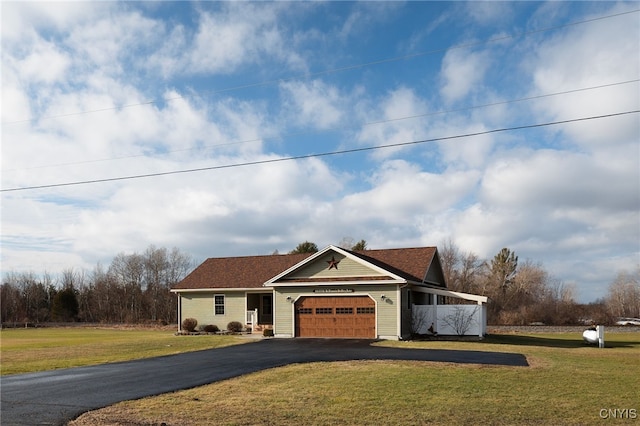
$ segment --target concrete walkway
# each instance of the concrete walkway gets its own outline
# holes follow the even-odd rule
[[[325,361],[370,360],[410,360],[516,366],[528,366],[526,358],[519,354],[493,352],[392,348],[371,346],[371,340],[315,339],[263,339],[252,343],[189,353],[118,363],[26,374],[5,376],[0,379],[1,403],[1,425],[61,425],[85,412],[123,401],[190,388],[258,371],[294,363]]]

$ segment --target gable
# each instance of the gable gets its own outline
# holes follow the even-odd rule
[[[328,250],[283,276],[274,281],[274,283],[283,282],[295,282],[321,280],[334,280],[339,279],[346,280],[361,279],[365,278],[374,279],[392,279],[389,275],[363,262],[346,255],[335,250]]]
[[[434,257],[428,270],[424,281],[429,284],[438,285],[446,288],[447,286],[441,264],[439,256],[436,254]]]
[[[175,291],[185,290],[228,289],[245,289],[300,283],[312,284],[317,282],[392,281],[396,282],[425,283],[446,288],[439,258],[435,247],[354,251],[345,250],[334,246],[329,246],[320,252],[314,253],[217,258],[209,258],[171,289]]]

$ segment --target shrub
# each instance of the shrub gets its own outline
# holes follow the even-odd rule
[[[263,336],[266,337],[273,337],[274,335],[273,329],[264,329],[263,332]]]
[[[219,327],[216,325],[206,325],[203,327],[203,331],[209,333],[214,333],[219,332]]]
[[[195,331],[198,321],[194,318],[187,318],[182,321],[182,328],[188,332],[192,332]]]
[[[227,324],[227,330],[231,332],[240,332],[242,331],[244,327],[243,326],[240,322],[236,321],[232,321]]]

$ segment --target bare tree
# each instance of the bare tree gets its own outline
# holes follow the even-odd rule
[[[471,310],[461,306],[455,306],[452,312],[442,318],[443,322],[453,329],[458,336],[464,336],[469,331],[475,320],[475,316],[479,307],[477,305]]]
[[[427,324],[429,320],[429,316],[426,310],[422,309],[418,309],[414,307],[411,312],[411,331],[412,335],[420,334]]]
[[[456,275],[456,285],[457,291],[466,292],[474,292],[476,288],[479,275],[481,274],[483,263],[475,253],[469,252],[461,256],[460,264],[460,268]]]
[[[640,266],[632,273],[620,272],[614,281],[609,285],[608,294],[606,298],[606,306],[612,316],[617,317],[627,317],[640,318]]]
[[[353,247],[355,243],[354,238],[347,236],[346,236],[342,238],[338,244],[338,246],[344,249],[348,250],[352,250]]]
[[[444,276],[448,288],[455,291],[457,290],[457,272],[460,262],[460,249],[455,245],[451,239],[449,240],[442,242],[438,251]]]

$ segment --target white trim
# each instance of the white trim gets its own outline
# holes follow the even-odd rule
[[[401,293],[402,289],[400,285],[396,290],[396,296],[397,304],[396,302],[397,307],[396,311],[397,333],[396,331],[397,338],[401,337],[402,335],[402,295]]]
[[[443,289],[439,289],[428,287],[421,287],[413,287],[412,290],[419,292],[458,298],[475,301],[479,304],[487,303],[489,299],[485,296],[483,296],[465,293],[452,291]]]
[[[181,310],[182,311],[181,307],[182,303],[182,297],[179,295],[178,294],[177,301],[177,307],[178,313],[177,317],[178,327],[178,332],[181,332],[181,325],[182,319],[181,321],[182,314]]]
[[[243,288],[237,287],[239,288],[209,288],[187,289],[171,289],[170,292],[175,293],[183,293],[206,292],[240,292],[242,291],[252,293],[267,293],[273,289],[269,287],[257,287],[259,288],[251,287],[252,288],[242,287]]]
[[[324,281],[312,282],[308,281],[291,283],[273,283],[269,285],[274,288],[279,287],[302,287],[325,286],[357,286],[368,285],[366,286],[375,285],[393,285],[406,284],[406,280],[402,280],[398,281],[394,280],[378,280],[362,281]]]
[[[213,297],[213,315],[216,316],[226,316],[226,295],[224,294],[214,294]],[[217,307],[216,301],[216,297],[223,297],[223,303],[222,305],[223,309],[223,313],[221,314],[216,313],[216,305]],[[246,296],[245,298],[245,305],[246,303]]]

